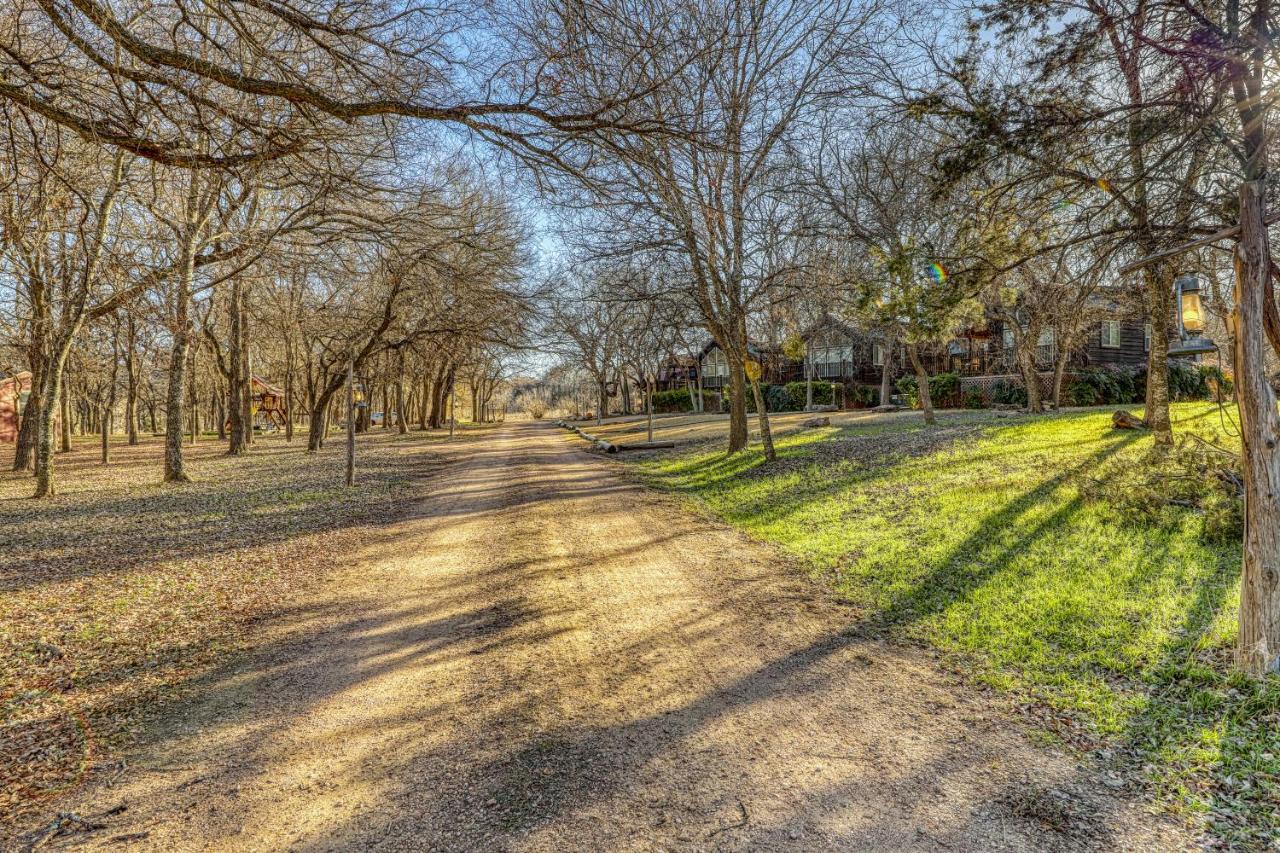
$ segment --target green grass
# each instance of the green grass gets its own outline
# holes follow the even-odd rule
[[[1203,542],[1198,515],[1186,510],[1160,526],[1123,523],[1110,505],[1082,497],[1079,478],[1104,476],[1108,462],[1146,451],[1150,437],[1110,429],[1110,410],[1004,421],[985,414],[957,414],[929,430],[915,420],[859,428],[816,430],[779,441],[780,461],[768,467],[755,450],[732,457],[705,448],[641,463],[644,476],[655,485],[694,497],[729,522],[796,555],[859,608],[862,627],[925,642],[955,655],[975,678],[1035,699],[1049,720],[1065,713],[1184,814],[1203,821],[1220,839],[1249,848],[1280,836],[1280,679],[1258,684],[1231,671],[1238,594],[1239,544]],[[1175,429],[1222,433],[1218,408],[1204,404],[1175,405]]]

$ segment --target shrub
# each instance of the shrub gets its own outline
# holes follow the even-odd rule
[[[846,389],[846,399],[851,407],[868,408],[879,405],[879,387],[865,385],[853,384]]]
[[[1205,399],[1210,395],[1205,375],[1199,370],[1197,365],[1182,361],[1169,361],[1168,382],[1170,399],[1179,401]]]
[[[987,404],[981,392],[976,388],[971,388],[963,394],[962,403],[963,407],[967,409],[981,409],[986,408]]]
[[[1139,396],[1145,393],[1145,373],[1121,367],[1097,367],[1078,370],[1064,389],[1066,401],[1071,405],[1084,406],[1107,404],[1126,404],[1136,402]]]
[[[1027,397],[1026,390],[1019,384],[1001,381],[994,384],[991,394],[993,404],[1027,406]]]
[[[786,386],[772,385],[766,389],[762,388],[762,395],[765,400],[767,411],[772,412],[788,411],[798,407],[793,407],[791,397]]]
[[[929,377],[929,388],[931,403],[936,408],[957,407],[960,403],[960,377],[954,373],[943,373]],[[895,384],[899,392],[912,408],[918,408],[920,404],[917,381],[915,375],[906,375],[897,380]]]
[[[787,383],[784,387],[789,399],[789,410],[802,410],[805,406],[807,393],[806,388],[806,382],[801,381]],[[835,386],[827,382],[813,381],[813,401],[815,405],[833,405],[835,401]],[[772,402],[769,409],[773,409]]]
[[[665,391],[655,392],[653,396],[654,411],[658,413],[683,412],[693,412],[693,395],[687,387]],[[714,398],[718,396],[708,391],[703,391],[704,411],[713,411],[717,409],[719,404]]]

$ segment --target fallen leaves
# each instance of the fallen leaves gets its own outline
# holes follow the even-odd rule
[[[186,450],[196,482],[183,486],[160,486],[162,447],[159,438],[115,450],[112,465],[98,465],[93,438],[58,460],[59,498],[39,502],[29,499],[33,481],[26,474],[6,473],[0,480],[0,528],[5,531],[0,570],[0,824],[12,826],[18,817],[76,787],[130,738],[142,710],[176,698],[187,681],[246,643],[248,627],[334,568],[368,531],[401,516],[417,481],[441,464],[430,448],[439,438],[425,433],[402,436],[375,433],[361,437],[358,487],[342,488],[343,449],[337,444],[318,454],[306,454],[304,443],[285,444],[279,437],[260,438],[248,457],[225,457],[222,444],[209,440]]]

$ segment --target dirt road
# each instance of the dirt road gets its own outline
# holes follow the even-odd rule
[[[923,654],[857,637],[850,611],[830,602],[767,549],[685,512],[617,476],[615,469],[548,425],[514,425],[488,439],[456,447],[456,460],[408,519],[387,527],[314,597],[272,624],[258,652],[204,684],[195,698],[165,715],[118,782],[86,792],[71,807],[106,827],[61,838],[52,845],[167,850],[870,850],[1183,849],[1190,838],[1059,755],[1032,745],[978,694],[956,685]]]

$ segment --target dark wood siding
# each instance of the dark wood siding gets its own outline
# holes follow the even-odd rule
[[[1120,320],[1119,347],[1102,347],[1102,323],[1095,324],[1086,335],[1084,346],[1079,349],[1079,363],[1083,366],[1141,366],[1147,363],[1148,353],[1144,343],[1145,323],[1126,320]]]

